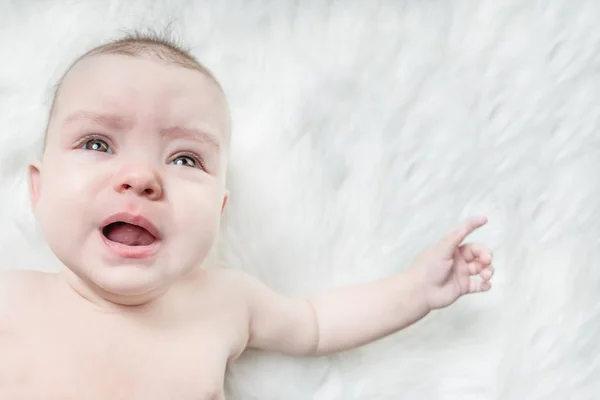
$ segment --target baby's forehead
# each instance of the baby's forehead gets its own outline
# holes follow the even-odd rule
[[[98,55],[83,59],[72,68],[63,80],[55,98],[53,117],[63,118],[75,109],[89,107],[91,111],[141,115],[150,113],[158,117],[163,116],[176,119],[188,119],[193,118],[209,124],[219,124],[212,129],[228,130],[229,112],[223,93],[210,77],[197,70],[150,59],[118,55]]]
[[[99,97],[99,91],[111,92],[102,83],[107,82],[116,82],[115,76],[105,76],[104,81],[99,80],[95,83],[103,82],[94,88],[89,86],[88,76],[82,73],[79,67],[87,65],[96,67],[96,73],[98,73],[98,65],[96,61],[100,60],[102,55],[125,56],[134,59],[144,59],[148,61],[160,62],[164,65],[178,66],[187,73],[194,72],[204,80],[204,89],[200,94],[206,94],[206,89],[217,93],[213,97],[213,101],[218,103],[219,107],[204,107],[210,110],[223,121],[226,143],[230,141],[231,117],[226,97],[220,84],[210,71],[191,54],[180,46],[166,38],[154,35],[142,35],[134,33],[113,41],[105,43],[92,49],[75,60],[67,70],[55,89],[47,123],[46,136],[48,136],[57,114],[64,114],[68,102],[78,104],[83,94]],[[74,72],[78,72],[80,76],[79,82],[74,82],[73,87],[69,88],[69,81],[73,82]],[[46,139],[44,139],[44,149],[46,146]]]
[[[114,54],[103,54],[88,57],[77,62],[64,77],[57,92],[74,92],[78,94],[82,89],[104,93],[116,92],[120,89],[126,89],[134,87],[141,88],[154,88],[168,90],[170,94],[178,90],[204,96],[210,96],[224,100],[224,95],[219,85],[213,79],[197,69],[192,69],[176,64],[166,62],[147,57],[136,57]]]

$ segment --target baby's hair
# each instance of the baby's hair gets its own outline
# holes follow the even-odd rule
[[[110,41],[95,47],[80,56],[73,62],[62,76],[55,87],[48,116],[48,124],[54,112],[55,105],[59,94],[62,82],[66,76],[77,63],[86,58],[98,55],[125,55],[138,58],[144,57],[189,69],[198,71],[211,79],[224,94],[222,87],[212,73],[187,50],[166,35],[152,32],[148,33],[143,33],[136,31],[124,36]],[[46,126],[46,131],[44,141],[44,149],[46,146],[46,139],[48,126]]]
[[[221,89],[222,89],[219,83],[210,71],[203,65],[187,50],[178,44],[172,39],[166,36],[155,33],[149,33],[145,34],[138,32],[134,32],[123,37],[109,42],[93,48],[76,60],[74,64],[78,61],[87,57],[102,54],[117,54],[126,55],[134,57],[149,57],[153,59],[159,60],[186,68],[196,70],[206,75]]]

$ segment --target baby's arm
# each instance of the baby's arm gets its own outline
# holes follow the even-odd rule
[[[248,346],[295,355],[321,355],[346,350],[369,343],[402,329],[423,318],[432,310],[448,306],[465,294],[487,291],[491,286],[489,281],[493,274],[491,253],[485,246],[469,244],[461,245],[462,241],[474,230],[486,223],[488,219],[478,217],[469,219],[454,229],[436,244],[420,254],[412,265],[404,272],[368,283],[345,287],[321,293],[305,299],[288,298],[278,294],[250,276],[244,276],[241,280],[240,292],[244,295],[248,308],[250,321],[249,328],[250,336]],[[473,280],[472,275],[479,275],[482,280]]]
[[[276,293],[252,277],[245,277],[244,290],[249,305],[250,325],[249,347],[295,355],[319,356],[360,346],[402,329],[424,317],[430,310],[408,275],[399,274],[392,277],[365,284],[349,286],[321,293],[306,299],[289,298]]]

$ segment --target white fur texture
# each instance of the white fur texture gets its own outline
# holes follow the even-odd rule
[[[497,271],[492,292],[463,299],[449,309],[432,314],[409,329],[361,349],[322,359],[294,359],[273,354],[248,353],[228,372],[228,399],[344,400],[373,399],[476,400],[590,400],[600,398],[600,129],[600,2],[594,0],[414,1],[407,0],[211,1],[1,1],[0,6],[0,240],[1,268],[52,269],[55,262],[36,232],[27,201],[25,165],[39,149],[51,86],[74,57],[88,47],[132,28],[164,27],[167,23],[223,83],[233,108],[234,124],[230,185],[232,197],[223,228],[222,262],[256,275],[279,291],[295,295],[371,279],[404,269],[418,252],[467,215],[484,213],[491,222],[472,238],[493,247]]]

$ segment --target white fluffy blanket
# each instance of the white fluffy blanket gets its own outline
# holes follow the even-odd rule
[[[24,173],[27,160],[38,152],[51,86],[76,54],[104,39],[134,28],[161,27],[168,25],[217,74],[229,95],[235,121],[230,184],[232,198],[223,231],[223,262],[256,275],[282,293],[301,294],[374,278],[402,270],[421,249],[467,215],[488,214],[490,223],[472,238],[489,244],[495,252],[497,273],[492,292],[463,299],[449,309],[434,313],[405,331],[358,350],[322,359],[295,359],[272,354],[248,353],[230,370],[227,381],[228,399],[267,399],[582,400],[600,398],[600,131],[600,2],[592,0],[416,1],[403,0],[225,1],[1,1],[0,8],[0,268],[52,269],[55,262],[36,231],[29,209]]]

